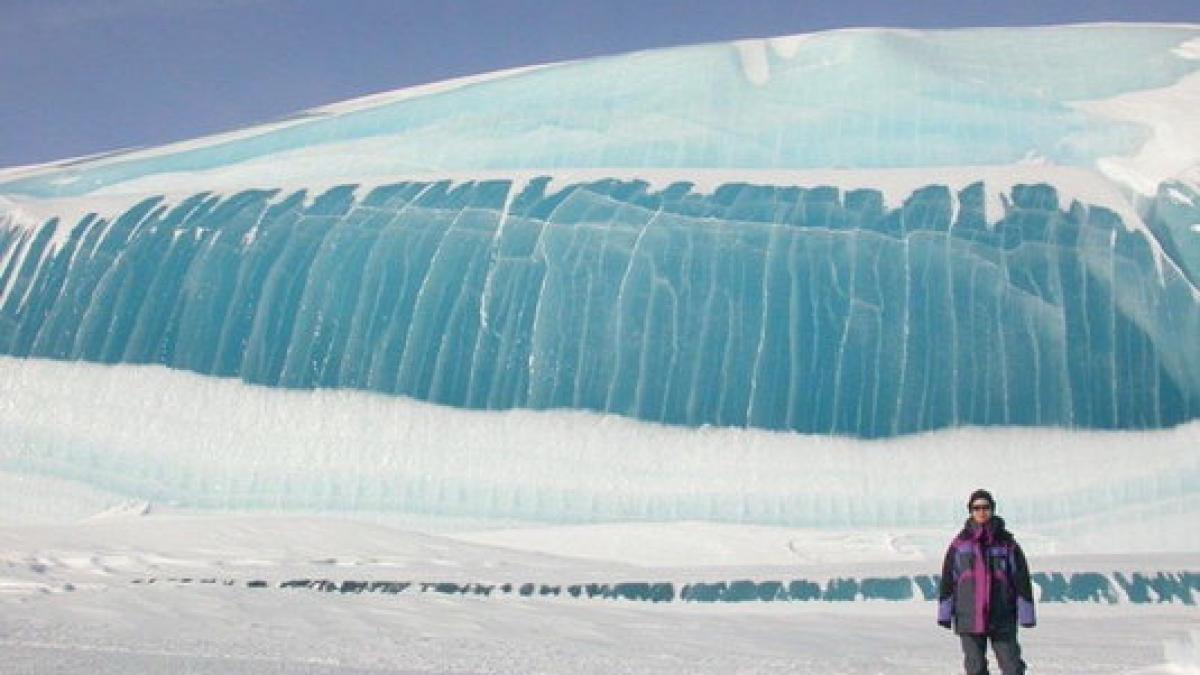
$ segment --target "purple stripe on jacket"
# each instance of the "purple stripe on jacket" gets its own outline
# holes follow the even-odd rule
[[[973,565],[975,598],[974,599],[974,632],[987,632],[988,617],[991,589],[991,577],[988,567],[988,559],[985,548],[976,544],[976,542],[969,542],[974,553],[974,561]]]

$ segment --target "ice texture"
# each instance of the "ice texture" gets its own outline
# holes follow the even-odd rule
[[[1195,186],[1176,181],[1162,184],[1151,206],[1147,222],[1163,249],[1178,265],[1194,286],[1200,286],[1200,191]]]
[[[962,425],[1040,425],[1130,429],[1169,426],[1200,416],[1200,304],[1186,275],[1173,265],[1161,269],[1146,237],[1106,208],[1063,203],[1049,185],[1017,185],[994,222],[985,218],[982,182],[953,193],[943,185],[921,187],[896,208],[887,208],[878,190],[726,184],[707,194],[682,181],[654,191],[643,181],[609,179],[548,189],[548,177],[530,181],[400,182],[358,195],[351,184],[315,196],[248,190],[225,197],[202,192],[173,204],[152,197],[111,218],[89,215],[74,224],[50,220],[39,229],[0,229],[0,354],[112,363],[154,363],[271,386],[366,389],[471,409],[576,408],[688,426],[719,425],[878,437]]]
[[[940,31],[842,30],[789,38],[663,49],[524,69],[410,94],[402,91],[306,112],[287,120],[216,137],[45,168],[0,183],[0,193],[66,198],[133,186],[150,195],[176,177],[198,192],[230,176],[243,187],[274,188],[284,179],[338,176],[342,180],[398,174],[528,170],[554,172],[584,168],[720,168],[743,169],[865,168],[1004,165],[1025,161],[1095,169],[1102,159],[1129,180],[1156,185],[1197,161],[1195,93],[1200,64],[1185,47],[1200,37],[1199,26],[1095,25],[1088,26]],[[1164,103],[1152,94],[1183,83],[1187,86]],[[1134,162],[1123,161],[1145,148],[1157,149]]]
[[[563,524],[623,521],[699,521],[823,528],[937,528],[935,548],[944,550],[945,529],[962,523],[965,495],[985,484],[998,495],[1005,518],[1075,551],[1197,550],[1200,530],[1179,527],[1180,519],[1196,509],[1200,462],[1195,449],[1200,420],[1169,429],[1137,432],[999,428],[951,429],[878,441],[736,428],[684,428],[580,411],[474,411],[355,390],[297,390],[258,386],[149,365],[119,365],[0,357],[0,488],[0,512],[51,521],[78,514],[78,504],[92,504],[97,511],[132,502],[191,509],[360,511]],[[647,549],[698,551],[689,528],[658,534],[637,556],[648,558]],[[893,558],[921,548],[923,539],[887,541]],[[537,540],[558,547],[577,538],[569,532],[549,532]],[[602,548],[611,555],[637,534],[622,530],[621,541]],[[741,529],[709,539],[747,541]],[[585,554],[591,547],[581,544],[551,553]],[[822,556],[822,546],[800,546],[803,555]],[[530,548],[527,538],[515,537],[516,548]]]

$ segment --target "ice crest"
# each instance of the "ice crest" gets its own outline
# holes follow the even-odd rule
[[[759,40],[746,40],[733,43],[738,54],[743,73],[748,81],[755,85],[761,86],[766,84],[770,79],[770,66],[766,42]]]

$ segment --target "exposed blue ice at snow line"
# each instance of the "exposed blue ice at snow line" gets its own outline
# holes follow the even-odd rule
[[[652,602],[696,602],[701,603],[907,601],[917,598],[927,601],[937,600],[939,576],[934,575],[887,577],[833,577],[822,582],[799,578],[787,582],[747,580],[681,583],[677,593],[675,583],[664,581],[566,584],[379,581],[312,579],[292,579],[275,584],[264,580],[250,580],[245,585],[250,588],[308,589],[326,593],[355,594],[367,593],[396,594],[408,592],[433,593],[452,596],[481,596],[564,597],[593,600],[622,600]],[[1128,577],[1122,573],[1075,572],[1067,576],[1060,572],[1034,573],[1032,579],[1039,603],[1175,603],[1195,605],[1195,592],[1200,592],[1200,575],[1192,572],[1160,572],[1153,575],[1135,572]],[[169,578],[161,581],[174,585],[203,584],[234,585],[234,579]],[[156,578],[134,579],[134,584],[152,584],[160,581]]]
[[[878,191],[726,184],[707,195],[682,182],[654,191],[641,181],[603,180],[547,191],[548,178],[529,181],[403,182],[356,194],[355,186],[337,187],[306,203],[305,195],[248,190],[227,197],[201,193],[175,204],[151,197],[110,220],[90,215],[75,223],[48,222],[39,229],[0,229],[0,287],[0,353],[102,362],[155,363],[269,385],[368,389],[474,409],[581,407],[681,425],[732,425],[877,437],[964,424],[1007,424],[1126,428],[1165,427],[1200,415],[1200,305],[1179,266],[1159,265],[1147,239],[1105,208],[1061,204],[1052,186],[1017,186],[998,222],[986,223],[982,183],[955,193],[940,185],[926,186],[889,211]],[[51,245],[58,228],[71,228],[57,249]]]

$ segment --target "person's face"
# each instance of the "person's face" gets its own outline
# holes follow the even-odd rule
[[[992,508],[990,503],[985,500],[977,500],[970,505],[971,515],[974,522],[981,525],[986,523],[992,518]]]

